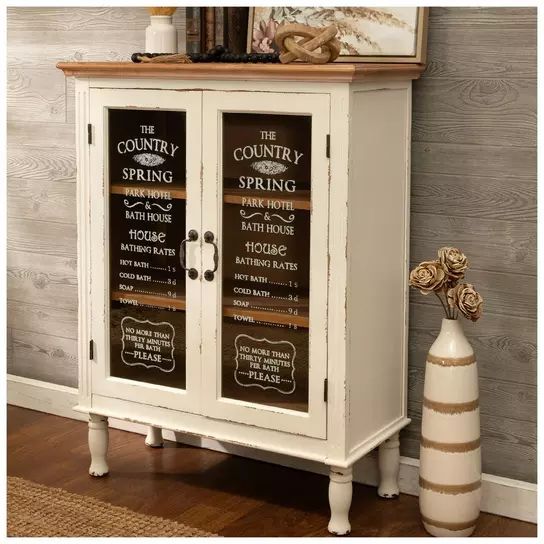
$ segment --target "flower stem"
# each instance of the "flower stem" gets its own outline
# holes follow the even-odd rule
[[[438,293],[439,292],[434,291],[435,294],[439,300],[446,314],[446,317],[448,318],[451,316],[449,316],[447,308],[442,299]]]
[[[448,293],[451,287],[452,289],[456,284],[456,282],[454,282],[449,285],[444,287],[444,296],[450,312],[450,318],[455,320],[457,317],[455,309],[455,307],[450,306],[448,300]]]
[[[449,286],[448,285],[444,285],[443,289],[444,291],[444,298],[446,305],[447,309],[448,307],[449,317],[451,319],[455,319],[454,312],[453,308],[451,308],[448,302],[448,298],[447,294],[449,289]]]

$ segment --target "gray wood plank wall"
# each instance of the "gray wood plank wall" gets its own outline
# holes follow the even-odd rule
[[[435,257],[437,248],[443,245],[456,245],[468,254],[472,268],[467,277],[484,294],[486,314],[477,324],[465,322],[464,327],[478,357],[480,378],[483,471],[532,482],[536,481],[536,23],[536,10],[532,8],[431,8],[429,33],[428,66],[422,78],[414,84],[413,111],[411,250],[412,264]],[[418,457],[425,355],[439,329],[441,312],[435,302],[412,291],[410,313],[409,411],[413,422],[403,434],[403,455]]]
[[[480,364],[483,464],[484,472],[536,482],[536,8],[431,8],[429,38],[429,64],[425,74],[414,86],[412,174],[412,225],[411,248],[413,263],[433,257],[438,246],[455,244],[469,254],[472,267],[469,277],[486,297],[485,315],[479,323],[464,325]],[[54,66],[58,60],[127,59],[132,52],[142,50],[147,16],[143,8],[8,8],[8,371],[13,374],[77,387],[77,305],[73,86]],[[417,458],[425,354],[438,331],[441,316],[436,304],[412,292],[410,318],[410,383],[409,408],[413,423],[403,434],[403,454]],[[181,9],[175,17],[179,30],[185,26]]]
[[[144,50],[145,30],[150,20],[145,8],[13,8],[8,8],[8,84],[7,89],[8,151],[7,156],[8,194],[8,373],[69,386],[77,386],[77,291],[74,100],[73,82],[66,79],[54,65],[61,60],[128,60],[132,52]],[[185,30],[184,9],[180,8],[174,17],[178,32],[180,50],[184,50]]]

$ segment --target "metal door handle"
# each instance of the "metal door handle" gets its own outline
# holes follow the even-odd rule
[[[218,247],[214,240],[215,239],[214,235],[211,231],[207,231],[204,235],[204,242],[214,245],[214,257],[213,255],[214,266],[213,270],[208,269],[204,273],[204,278],[208,281],[213,281],[214,277],[214,273],[217,271],[219,262]]]
[[[187,241],[188,242],[196,241],[198,239],[198,235],[197,231],[192,229],[188,233],[188,237],[183,240],[180,245],[179,255],[181,267],[188,272],[189,278],[194,280],[198,278],[198,271],[194,268],[186,269],[186,254],[185,249]]]

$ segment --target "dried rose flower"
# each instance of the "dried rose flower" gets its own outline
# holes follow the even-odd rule
[[[411,271],[409,279],[410,285],[420,290],[422,294],[426,295],[432,292],[437,291],[442,288],[446,279],[446,275],[441,265],[440,261],[424,261]]]
[[[468,268],[468,263],[467,258],[459,249],[451,247],[443,247],[438,250],[439,260],[443,268],[451,280],[458,280],[463,278],[465,270]]]
[[[482,313],[483,299],[479,293],[474,288],[472,284],[464,283],[456,286],[448,290],[447,297],[449,306],[453,308],[457,307],[466,318],[472,321],[477,321],[481,317]]]

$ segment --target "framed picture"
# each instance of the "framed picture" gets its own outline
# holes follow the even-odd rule
[[[340,56],[335,62],[425,63],[426,52],[428,8],[414,7],[397,7],[393,8],[375,7],[256,7],[250,9],[248,21],[248,35],[247,52],[271,53],[278,50],[273,38],[277,29],[281,24],[298,23],[316,27],[324,27],[335,23],[338,28],[337,37],[342,45]]]

